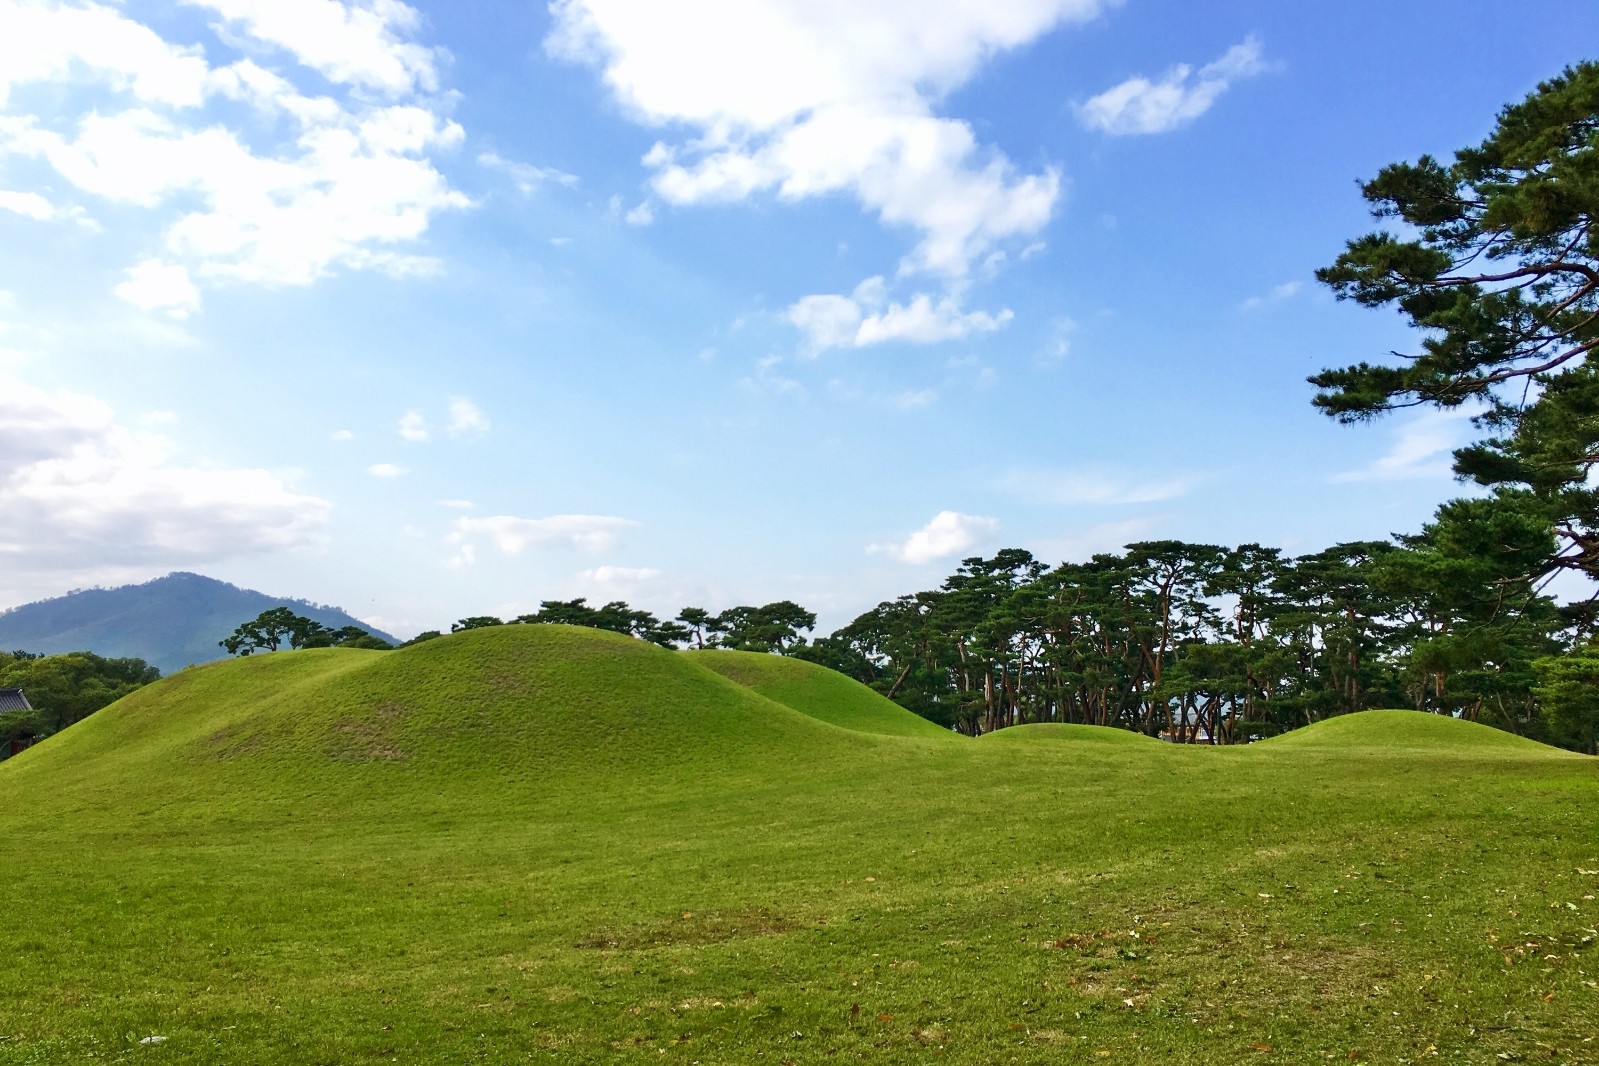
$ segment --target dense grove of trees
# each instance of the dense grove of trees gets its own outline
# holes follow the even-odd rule
[[[1230,743],[1273,734],[1338,714],[1378,707],[1408,707],[1458,716],[1583,748],[1593,744],[1575,717],[1556,714],[1536,697],[1540,676],[1582,630],[1586,612],[1563,610],[1504,560],[1496,570],[1448,543],[1449,527],[1435,522],[1421,535],[1394,542],[1351,542],[1296,559],[1254,544],[1231,548],[1174,541],[1136,542],[1121,552],[1050,568],[1020,549],[967,560],[939,587],[886,602],[794,654],[846,672],[924,716],[971,735],[1022,723],[1057,722],[1117,726],[1187,742]]]
[[[0,688],[22,688],[34,711],[0,713],[0,758],[4,757],[12,739],[46,737],[70,726],[143,685],[159,679],[160,671],[137,658],[108,659],[89,652],[43,655],[20,651],[0,653]]]

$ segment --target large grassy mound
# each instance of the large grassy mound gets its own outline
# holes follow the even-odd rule
[[[277,804],[355,795],[354,802],[410,803],[420,794],[472,792],[488,781],[497,792],[531,789],[546,794],[578,777],[590,786],[603,776],[622,786],[759,770],[803,752],[845,752],[860,743],[668,651],[621,635],[573,627],[521,625],[475,630],[393,653],[333,649],[250,657],[188,670],[135,693],[7,766],[10,787],[61,796],[94,795],[105,803],[134,794],[251,796],[258,803]]]
[[[723,650],[706,650],[686,653],[694,662],[780,703],[825,722],[854,731],[882,735],[936,737],[955,740],[955,734],[907,710],[849,677],[815,664],[782,656]]]
[[[1477,744],[1460,758],[1460,724],[1366,715],[1251,749],[1193,749],[1089,731],[1025,728],[983,739],[902,737],[818,720],[814,693],[843,688],[817,675],[797,675],[793,708],[725,677],[702,659],[591,631],[521,625],[466,633],[389,654],[336,649],[265,656],[183,671],[0,766],[0,1063],[715,1063],[1505,1061],[1585,1062],[1599,995],[1592,983],[1599,870],[1599,761],[1513,744]],[[1433,730],[1396,748],[1391,730]]]

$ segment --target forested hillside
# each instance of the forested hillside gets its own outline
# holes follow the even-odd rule
[[[260,593],[196,574],[179,572],[143,584],[107,589],[85,589],[57,598],[19,606],[0,614],[0,648],[47,654],[86,650],[108,658],[138,658],[168,674],[190,664],[212,661],[227,655],[218,643],[244,621],[274,607],[285,606],[334,630],[353,624],[395,644],[392,637],[365,624],[339,608]]]

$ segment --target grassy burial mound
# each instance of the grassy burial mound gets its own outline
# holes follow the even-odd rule
[[[92,797],[115,819],[119,800],[150,795],[184,796],[190,804],[163,803],[202,820],[219,805],[306,809],[304,798],[367,805],[408,804],[425,794],[463,803],[462,814],[491,809],[507,796],[532,801],[593,788],[665,787],[678,780],[766,771],[803,753],[859,747],[860,740],[734,684],[678,655],[619,634],[561,626],[510,626],[478,630],[393,653],[320,649],[286,654],[253,656],[184,671],[98,713],[91,728],[69,730],[15,769],[10,788],[45,792],[32,817],[53,816],[63,805]]]
[[[1516,753],[1530,757],[1559,756],[1561,751],[1492,727],[1457,719],[1405,710],[1378,710],[1334,717],[1271,739],[1268,743],[1274,748],[1341,749],[1377,753],[1402,753],[1418,751],[1436,755],[1451,753],[1467,756]]]
[[[618,636],[551,626],[514,626],[468,632],[390,654],[336,649],[263,656],[186,671],[146,689],[0,766],[0,1062],[660,1063],[1019,1062],[1592,1061],[1599,879],[1597,762],[1427,719],[1365,714],[1250,749],[1190,749],[1090,730],[1028,727],[974,741],[851,728],[892,718],[843,679],[773,663],[665,652]],[[1393,745],[1405,730],[1403,758],[1373,757]]]
[[[687,652],[691,660],[772,700],[820,720],[853,731],[882,735],[931,737],[955,740],[953,733],[905,709],[863,685],[832,670],[803,660],[766,654],[721,650]]]

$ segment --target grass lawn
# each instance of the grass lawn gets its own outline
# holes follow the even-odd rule
[[[1351,716],[1248,748],[1186,749],[1085,727],[1023,727],[973,741],[932,729],[839,675],[789,660],[663,651],[623,637],[545,625],[464,632],[393,654],[333,649],[258,657],[182,671],[0,766],[0,1063],[113,1062],[186,1063],[548,1063],[1599,1062],[1599,763],[1467,724],[1401,711]]]

